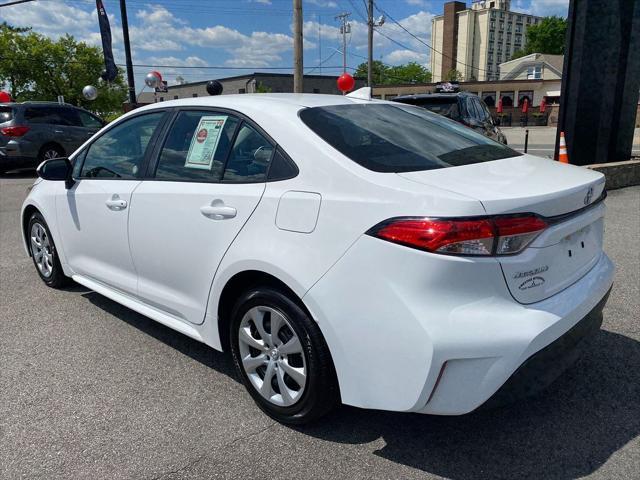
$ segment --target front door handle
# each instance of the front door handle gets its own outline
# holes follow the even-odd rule
[[[105,202],[106,206],[111,210],[117,211],[124,210],[127,206],[128,205],[126,200],[120,199],[118,195],[114,195],[113,197]]]
[[[227,206],[222,202],[218,201],[214,201],[212,204],[203,206],[199,209],[204,216],[211,218],[215,220],[219,220],[236,217],[237,211],[234,207]]]

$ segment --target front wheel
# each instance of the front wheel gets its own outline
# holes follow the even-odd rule
[[[230,338],[234,362],[246,388],[261,409],[279,422],[291,424],[303,424],[318,418],[326,413],[339,403],[339,393],[334,369],[328,348],[317,325],[301,307],[284,293],[273,288],[259,287],[248,291],[238,300],[232,314]]]
[[[37,272],[44,283],[53,288],[60,288],[71,283],[71,279],[65,276],[60,263],[58,254],[49,229],[46,222],[40,213],[36,212],[30,218],[27,230],[30,252]]]

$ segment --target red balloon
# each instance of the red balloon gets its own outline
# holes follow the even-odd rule
[[[355,85],[355,80],[350,74],[345,72],[337,80],[337,86],[339,90],[343,92],[347,92],[353,89]]]
[[[0,91],[0,103],[7,103],[12,102],[11,96],[6,92],[2,91]]]
[[[161,74],[157,71],[152,71],[149,73],[151,73],[157,77],[158,77],[160,83],[162,83],[162,78]]]

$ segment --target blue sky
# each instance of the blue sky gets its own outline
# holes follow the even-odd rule
[[[292,64],[292,0],[127,0],[134,64],[172,65],[158,69],[170,83],[174,83],[177,76],[192,81],[242,74],[251,71],[269,71],[269,67],[280,67],[279,72],[289,72]],[[348,65],[353,68],[365,60],[367,43],[364,0],[303,0],[305,45],[304,64],[306,73],[339,74],[342,66],[341,40],[335,15],[342,12],[351,12],[352,31],[348,41]],[[101,45],[94,0],[40,0],[36,2],[0,9],[0,20],[18,26],[30,26],[36,32],[55,38],[67,33],[91,44]],[[429,66],[430,52],[428,47],[405,32],[388,17],[379,31],[385,36],[375,34],[374,57],[391,65],[415,61]],[[444,1],[414,0],[376,0],[376,5],[425,43],[430,44],[431,17],[442,13]],[[513,0],[511,9],[541,15],[566,15],[569,0]],[[119,0],[102,0],[111,20],[114,52],[118,63],[124,62],[119,5]],[[138,88],[144,76],[151,68],[136,67]],[[221,69],[203,68],[213,66]]]

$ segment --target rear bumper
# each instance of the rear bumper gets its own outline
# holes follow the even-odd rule
[[[613,281],[614,267],[604,252],[592,269],[578,281],[561,292],[543,301],[526,305],[516,302],[508,291],[498,263],[495,259],[475,259],[429,254],[365,236],[361,238],[303,298],[305,303],[321,328],[332,354],[344,403],[365,408],[447,415],[458,415],[473,411],[495,394],[529,358],[564,335],[603,303]]]
[[[492,408],[502,406],[535,394],[543,390],[556,380],[559,376],[577,360],[587,346],[588,340],[598,332],[601,326],[603,319],[602,311],[608,299],[611,289],[590,312],[568,331],[557,339],[530,357],[516,370],[506,382],[481,408]]]

